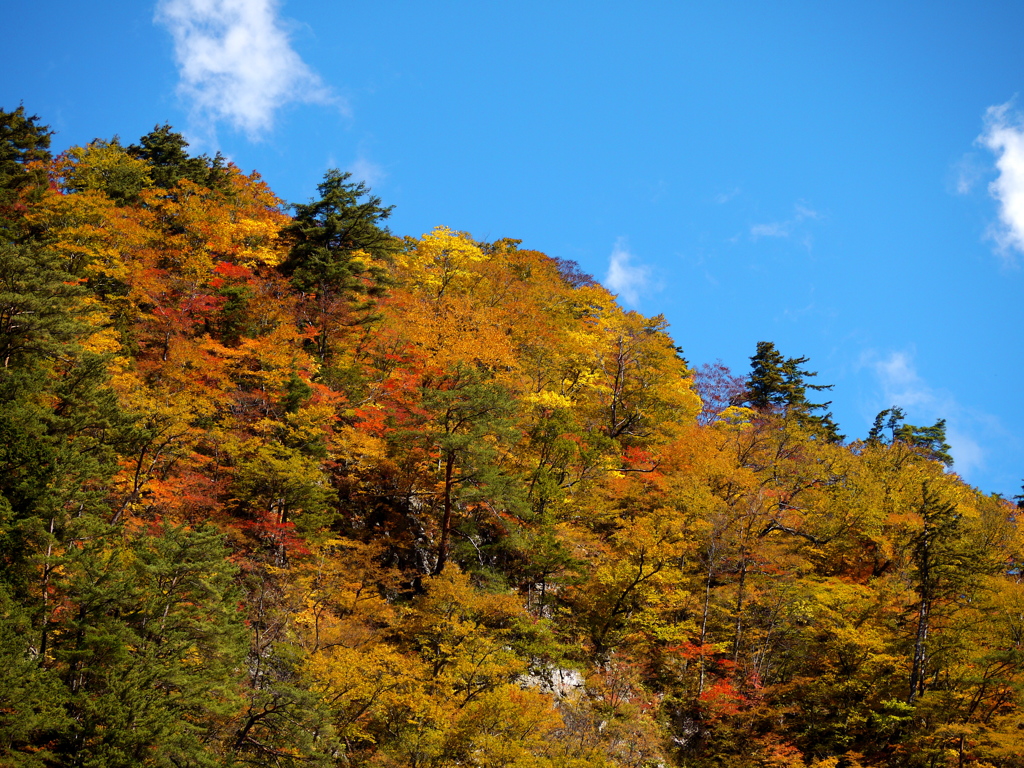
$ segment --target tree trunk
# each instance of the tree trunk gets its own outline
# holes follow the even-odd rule
[[[709,612],[710,596],[714,567],[714,548],[709,546],[708,555],[708,565],[705,578],[703,604],[699,639],[700,645],[698,660],[699,667],[698,696],[703,693],[706,671],[706,665],[704,653],[704,647],[706,643]]]
[[[744,597],[745,579],[747,567],[746,558],[746,551],[744,547],[742,551],[739,572],[739,577],[736,604],[736,617],[734,631],[733,656],[733,662],[738,664],[742,631],[742,615],[744,604]]]
[[[433,575],[440,575],[443,571],[448,558],[453,506],[453,481],[455,454],[452,452],[447,455],[445,465],[443,503],[443,512],[438,549],[438,555]]]
[[[913,656],[908,704],[913,704],[916,698],[923,693],[926,661],[926,646],[928,631],[930,605],[927,596],[923,595],[918,608],[918,619]]]

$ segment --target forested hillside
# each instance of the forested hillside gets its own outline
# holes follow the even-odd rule
[[[51,157],[48,130],[21,108],[0,116],[0,764],[16,766],[340,766],[535,768],[690,767],[1024,766],[1024,598],[1015,505],[967,486],[952,472],[943,423],[914,427],[895,403],[863,440],[841,436],[807,361],[761,342],[746,373],[689,365],[678,345],[702,332],[629,312],[574,264],[501,240],[485,244],[447,227],[404,239],[386,229],[389,208],[346,174],[330,171],[310,202],[286,207],[261,180],[216,157],[192,156],[181,136],[165,125],[130,145],[103,140]]]

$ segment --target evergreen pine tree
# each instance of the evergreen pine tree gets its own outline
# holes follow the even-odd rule
[[[126,149],[130,155],[147,161],[151,167],[151,177],[155,186],[165,189],[171,189],[181,179],[187,179],[203,187],[214,189],[220,187],[226,178],[224,158],[219,153],[212,159],[205,154],[193,157],[186,151],[189,144],[182,134],[174,131],[170,125],[165,123],[161,126],[155,126],[154,130],[142,137],[139,145],[131,145]]]
[[[320,198],[307,204],[294,204],[294,221],[283,229],[283,235],[293,243],[289,254],[279,268],[301,295],[300,324],[316,330],[310,346],[321,363],[329,363],[335,352],[339,330],[374,320],[374,299],[384,294],[390,282],[384,266],[399,249],[401,243],[381,224],[390,214],[392,207],[382,207],[380,199],[370,195],[364,183],[350,183],[350,174],[331,169],[318,187]]]
[[[37,242],[0,242],[0,369],[18,368],[18,359],[43,358],[51,359],[62,354],[65,345],[80,337],[86,330],[78,309],[78,299],[83,294],[75,276],[68,272],[60,256],[53,250]]]
[[[905,443],[918,450],[929,459],[940,461],[948,467],[952,466],[954,461],[950,453],[951,446],[946,442],[946,419],[938,419],[934,425],[926,427],[919,427],[907,424],[902,425],[895,431],[895,439]]]
[[[955,462],[949,452],[951,447],[946,441],[946,419],[940,419],[933,425],[926,427],[920,427],[905,423],[905,413],[901,408],[894,406],[892,408],[884,410],[877,415],[867,437],[867,443],[877,444],[883,442],[883,431],[888,430],[891,443],[899,442],[911,447],[928,459],[939,461],[949,467]]]
[[[829,411],[823,414],[814,412],[827,409],[831,401],[819,404],[811,403],[807,397],[807,390],[821,391],[831,389],[833,385],[818,385],[809,383],[807,379],[817,376],[816,372],[807,371],[802,366],[810,360],[806,357],[794,358],[784,358],[772,342],[758,342],[756,354],[750,358],[752,371],[747,382],[747,403],[753,408],[763,413],[779,413],[785,417],[795,419],[800,423],[821,432],[829,442],[840,442],[843,438]]]
[[[380,267],[369,266],[354,257],[360,250],[377,259],[386,260],[398,250],[400,243],[382,224],[390,215],[393,207],[382,207],[380,197],[372,196],[365,184],[350,182],[351,174],[332,169],[325,174],[324,180],[318,187],[320,198],[307,204],[294,204],[294,221],[284,229],[285,236],[292,239],[293,245],[288,257],[279,268],[298,290],[308,293],[328,291],[351,294],[381,295],[386,284],[386,276]]]
[[[47,126],[40,125],[38,116],[27,116],[23,105],[10,113],[0,108],[0,238],[4,241],[24,236],[24,215],[30,200],[48,186],[45,164],[51,157],[49,149],[52,132]]]
[[[866,439],[870,443],[878,443],[882,441],[883,434],[884,430],[888,430],[890,435],[890,441],[895,439],[897,430],[905,417],[904,411],[894,405],[892,408],[881,411],[876,417]]]

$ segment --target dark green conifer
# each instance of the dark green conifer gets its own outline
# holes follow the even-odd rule
[[[23,219],[27,205],[34,196],[46,188],[48,181],[44,164],[52,158],[49,149],[52,132],[47,126],[39,124],[37,116],[28,116],[23,106],[19,107],[11,113],[0,109],[0,238],[7,240],[21,236]]]
[[[141,138],[139,145],[131,145],[126,149],[130,155],[148,161],[151,166],[151,174],[154,185],[164,189],[171,189],[181,179],[187,179],[203,187],[215,189],[221,186],[226,178],[224,158],[218,152],[212,159],[205,154],[193,157],[186,150],[189,144],[182,134],[174,131],[170,125],[165,123]]]
[[[371,195],[365,184],[349,182],[351,174],[330,169],[318,188],[320,199],[292,206],[295,213],[292,223],[283,229],[283,235],[292,242],[290,254],[278,268],[300,294],[299,326],[315,329],[309,344],[311,350],[325,367],[321,375],[338,383],[350,377],[344,372],[330,367],[339,339],[345,328],[365,324],[375,319],[374,300],[385,293],[390,282],[384,266],[399,249],[401,244],[383,225],[393,208],[382,206],[379,198]]]
[[[60,355],[65,345],[80,337],[86,329],[79,316],[77,301],[83,292],[57,252],[37,242],[0,242],[0,369],[17,367],[17,358],[39,357],[50,358]]]
[[[906,424],[901,425],[895,432],[895,439],[914,447],[929,459],[939,461],[949,467],[955,462],[949,452],[951,447],[946,441],[946,419],[939,419],[932,426],[922,427]]]
[[[878,443],[882,441],[883,434],[884,430],[889,430],[890,442],[895,439],[897,430],[903,421],[905,414],[903,410],[895,406],[891,408],[884,410],[877,415],[870,430],[867,438],[867,442],[872,443]]]
[[[832,389],[833,385],[819,385],[808,383],[807,379],[817,376],[817,372],[809,372],[802,367],[810,358],[784,358],[772,342],[758,342],[756,354],[750,358],[752,370],[747,383],[747,402],[749,406],[763,413],[778,413],[820,431],[831,442],[840,442],[843,438],[829,411],[823,414],[814,412],[826,409],[831,405],[831,401],[819,404],[811,403],[807,397],[807,389],[819,391]]]
[[[905,423],[905,413],[901,408],[894,406],[892,408],[884,410],[877,415],[867,438],[867,442],[875,444],[883,442],[883,431],[888,430],[890,443],[900,442],[913,448],[928,459],[939,461],[949,467],[955,462],[949,452],[951,447],[946,441],[946,419],[940,419],[933,425],[926,427],[920,427]]]
[[[68,556],[67,569],[74,577],[66,587],[77,610],[66,619],[52,655],[65,675],[72,724],[55,747],[66,765],[152,766],[213,765],[232,725],[230,719],[242,705],[236,682],[247,648],[235,577],[238,569],[229,562],[222,535],[206,525],[193,530],[166,524],[127,539],[110,534],[85,540]]]
[[[385,290],[387,280],[383,268],[367,265],[353,259],[354,253],[361,251],[385,261],[398,251],[400,243],[383,224],[394,207],[382,207],[380,198],[372,195],[363,182],[351,183],[351,174],[333,169],[325,174],[324,181],[318,186],[319,198],[306,204],[293,204],[294,220],[284,230],[285,236],[291,238],[293,245],[287,259],[280,265],[280,271],[289,278],[297,289],[305,293],[333,292],[343,294],[377,296]]]

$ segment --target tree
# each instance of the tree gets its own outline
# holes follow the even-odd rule
[[[403,621],[391,631],[393,645],[366,643],[361,649],[332,649],[320,665],[327,690],[343,718],[338,729],[359,736],[363,745],[375,745],[379,755],[366,764],[417,766],[473,765],[488,768],[515,766],[546,768],[580,768],[584,765],[603,765],[598,761],[562,761],[555,757],[560,751],[577,752],[572,741],[560,728],[563,724],[550,695],[523,689],[521,681],[531,659],[536,661],[555,650],[544,625],[528,617],[519,601],[507,594],[489,594],[473,586],[467,576],[454,567],[441,574],[424,579],[424,590],[408,607]],[[337,675],[338,662],[348,661],[356,674]]]
[[[379,296],[384,290],[385,275],[383,265],[370,263],[366,256],[385,261],[398,250],[400,241],[381,225],[391,214],[393,206],[383,207],[379,198],[372,195],[364,183],[350,183],[351,174],[333,169],[324,174],[324,180],[317,187],[320,199],[293,205],[294,217],[282,234],[292,242],[291,250],[279,269],[298,290],[305,292],[329,291],[350,295]]]
[[[66,709],[68,694],[54,670],[41,666],[25,639],[33,634],[32,609],[11,597],[8,586],[0,582],[0,663],[3,673],[0,677],[0,762],[26,768],[54,764],[54,737],[70,725]],[[5,516],[0,511],[0,527],[6,523]]]
[[[955,503],[944,502],[924,484],[920,509],[923,525],[913,543],[912,557],[917,573],[917,591],[919,596],[909,689],[908,703],[912,704],[924,692],[929,634],[933,604],[940,595],[940,590],[947,588],[949,580],[956,576],[963,556],[956,548],[961,519]]]
[[[893,406],[893,407],[882,411],[876,416],[867,437],[867,441],[872,444],[876,444],[882,441],[884,430],[888,430],[890,437],[890,443],[896,439],[896,434],[905,417],[905,412],[899,407]]]
[[[33,357],[53,357],[59,354],[66,344],[81,337],[85,331],[80,303],[83,293],[74,276],[67,271],[63,259],[55,250],[35,242],[20,244],[0,241],[0,367],[7,369],[17,365],[18,359]]]
[[[702,402],[702,410],[698,417],[698,423],[706,425],[714,423],[724,411],[745,401],[746,390],[745,383],[741,377],[732,375],[731,370],[718,359],[713,365],[706,363],[694,371],[694,387]]]
[[[949,452],[952,447],[945,442],[946,434],[946,419],[940,419],[930,427],[918,427],[907,424],[901,425],[896,432],[895,438],[917,449],[927,458],[941,462],[949,468],[955,462]]]
[[[56,747],[62,764],[75,766],[116,765],[172,766],[209,764],[227,740],[230,720],[240,706],[235,676],[245,657],[245,634],[234,579],[238,569],[228,561],[222,535],[208,526],[192,530],[163,524],[124,540],[112,532],[83,541],[66,555],[68,609],[51,653],[70,693],[68,709],[73,721]]]
[[[19,106],[15,111],[9,112],[0,109],[0,237],[6,240],[21,232],[27,201],[47,188],[47,180],[45,164],[51,157],[49,149],[52,132],[48,127],[38,123],[38,116],[27,116],[23,106]]]
[[[126,149],[130,156],[144,160],[149,164],[153,184],[159,188],[171,190],[181,179],[187,179],[199,186],[210,189],[221,187],[226,180],[226,164],[219,152],[212,160],[206,154],[194,157],[190,156],[186,150],[189,144],[182,134],[174,131],[170,125],[166,123],[154,127],[153,131],[141,138],[139,145],[131,145]]]
[[[318,186],[319,198],[306,204],[295,204],[293,222],[282,229],[282,236],[291,242],[291,249],[278,269],[304,297],[302,323],[314,331],[314,343],[318,357],[323,361],[333,354],[337,326],[355,325],[368,320],[373,301],[385,292],[388,282],[385,264],[398,251],[400,242],[382,224],[390,215],[392,207],[383,207],[379,198],[371,195],[365,184],[349,182],[351,174],[333,169],[325,174],[324,181]]]
[[[79,193],[89,190],[99,190],[120,206],[138,202],[142,190],[153,186],[152,173],[153,168],[148,160],[133,155],[120,145],[116,136],[111,142],[98,139],[83,147],[74,147],[68,150],[57,165],[63,176],[63,186],[68,192]]]
[[[82,348],[93,330],[83,320],[81,294],[53,251],[31,243],[0,246],[0,352],[3,356],[0,371],[0,505],[8,512],[0,530],[0,560],[11,579],[21,579],[19,590],[36,577],[30,573],[50,541],[74,524],[71,510],[77,509],[79,520],[95,511],[104,494],[102,488],[114,470],[113,431],[121,416],[108,380],[105,357]],[[43,564],[43,583],[51,565]]]
[[[807,389],[819,391],[832,389],[833,385],[817,385],[808,383],[807,379],[816,376],[816,372],[807,371],[802,367],[810,358],[784,358],[772,342],[760,341],[757,345],[757,351],[751,358],[751,373],[747,383],[748,394],[747,403],[753,408],[763,413],[777,412],[786,417],[795,418],[798,422],[821,432],[830,442],[840,442],[842,438],[830,413],[818,414],[814,412],[828,408],[832,401],[819,404],[811,403],[807,397]]]
[[[502,465],[516,434],[513,420],[515,404],[507,390],[470,365],[458,364],[448,371],[423,376],[419,389],[420,398],[407,419],[395,422],[390,436],[394,456],[416,473],[411,480],[412,488],[423,487],[423,491],[411,491],[432,498],[432,505],[438,513],[436,555],[431,571],[435,576],[442,573],[452,552],[452,537],[457,531],[476,548],[482,543],[474,518],[507,515],[509,509],[517,511],[521,502],[518,485]]]
[[[930,427],[920,427],[905,423],[905,412],[897,406],[892,407],[877,414],[867,438],[868,443],[878,443],[882,441],[883,430],[888,430],[890,435],[890,443],[900,442],[912,448],[918,453],[928,459],[938,461],[950,468],[955,461],[949,452],[951,447],[946,441],[946,419],[939,419]]]
[[[696,416],[700,408],[700,399],[692,389],[690,372],[678,349],[665,332],[667,324],[663,316],[646,318],[635,312],[623,313],[616,308],[601,317],[601,328],[606,344],[599,367],[604,379],[597,379],[606,391],[602,396],[602,429],[606,435],[624,446],[643,440],[654,442],[673,432]]]

